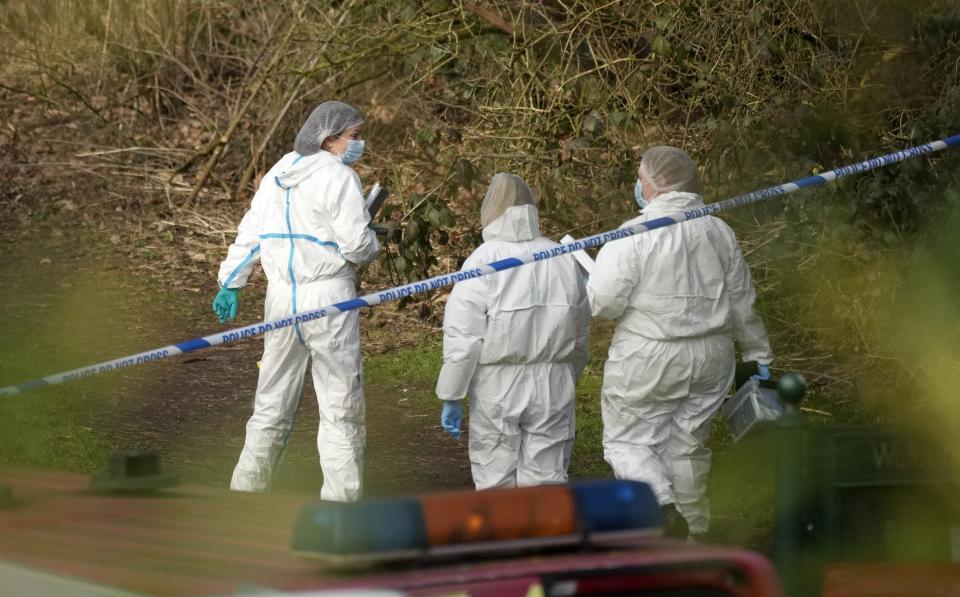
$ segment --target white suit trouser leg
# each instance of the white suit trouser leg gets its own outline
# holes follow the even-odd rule
[[[363,452],[365,439],[364,407],[358,313],[352,312],[312,321],[301,326],[303,343],[292,326],[266,333],[253,415],[248,421],[245,443],[231,481],[231,489],[243,491],[269,491],[273,474],[281,460],[294,423],[302,391],[307,360],[312,358],[312,373],[319,406],[319,425],[317,442],[324,479],[320,498],[332,501],[357,501],[362,495]],[[267,319],[282,317],[286,297],[281,293],[268,290]],[[309,293],[318,294],[318,289],[307,288],[301,300],[313,298],[311,302],[344,300],[338,293],[319,292],[320,297],[310,297]]]
[[[672,488],[676,507],[688,522],[690,533],[701,534],[708,530],[710,513],[709,500],[706,492],[711,463],[711,452],[706,446],[712,422],[729,388],[729,382],[721,389],[716,389],[706,394],[692,393],[674,414],[669,437],[662,454]]]
[[[324,479],[320,499],[331,501],[357,501],[362,497],[363,465],[365,438],[365,403],[362,382],[362,363],[358,312],[352,311],[332,317],[330,323],[336,326],[335,342],[327,342],[328,338],[322,336],[319,342],[313,339],[314,332],[309,329],[323,321],[311,322],[305,326],[306,341],[311,347],[313,359],[313,382],[317,392],[319,411],[319,424],[317,442]]]
[[[273,474],[281,460],[294,424],[302,393],[305,370],[309,359],[309,350],[300,343],[291,327],[267,333],[264,338],[264,347],[254,404],[254,411],[247,423],[245,442],[231,481],[231,489],[242,491],[269,491]]]
[[[602,404],[604,427],[604,453],[617,478],[644,481],[650,485],[661,504],[673,503],[688,522],[691,533],[704,533],[709,525],[709,504],[706,494],[706,483],[710,467],[710,452],[705,445],[712,422],[732,381],[735,363],[732,340],[724,336],[662,342],[620,337],[614,338],[605,370]]]
[[[472,473],[477,490],[497,487],[526,486],[566,482],[575,431],[575,387],[572,364],[567,363],[538,363],[525,365],[491,365],[478,367],[471,389],[469,447]]]

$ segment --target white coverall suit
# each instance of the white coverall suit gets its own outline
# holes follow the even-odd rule
[[[705,446],[711,423],[733,381],[735,370],[734,338],[741,347],[743,360],[768,364],[774,359],[764,326],[752,307],[756,298],[751,275],[733,231],[723,220],[709,216],[608,243],[600,252],[587,286],[593,315],[617,321],[604,372],[602,392],[603,440],[605,458],[618,478],[649,482],[662,505],[674,503],[695,535],[708,530],[709,506],[705,493],[711,453]],[[631,224],[704,206],[699,194],[670,192],[657,196]]]
[[[573,256],[562,256],[456,284],[446,304],[444,323],[444,363],[437,383],[437,396],[446,401],[470,396],[469,449],[473,478],[477,489],[565,482],[575,433],[575,384],[587,361],[590,313],[582,277]],[[539,235],[538,212],[532,204],[511,207],[483,229],[484,242],[465,262],[463,270],[500,259],[553,248],[559,245]]]
[[[260,260],[268,280],[264,317],[269,321],[356,298],[355,268],[374,260],[380,249],[367,212],[358,176],[336,156],[324,150],[305,157],[289,152],[265,175],[249,209],[239,225],[238,234],[220,268],[218,278],[222,287],[237,288],[244,286],[256,260]],[[361,498],[365,421],[358,312],[353,311],[267,332],[252,415],[247,424],[245,444],[231,480],[231,490],[267,491],[291,433],[300,399],[308,360],[312,359],[312,374],[319,405],[318,447],[324,480],[320,498],[333,501],[354,501]]]

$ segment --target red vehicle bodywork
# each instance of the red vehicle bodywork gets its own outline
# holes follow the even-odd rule
[[[653,537],[619,549],[510,554],[342,571],[293,555],[288,547],[294,518],[310,497],[269,494],[241,494],[200,486],[184,485],[174,490],[142,495],[111,495],[90,493],[88,478],[76,475],[0,469],[0,480],[14,489],[15,503],[0,510],[0,562],[128,591],[156,595],[228,594],[254,587],[279,591],[299,591],[355,588],[391,589],[414,595],[510,595],[545,594],[650,594],[777,596],[782,594],[773,568],[764,557],[748,551],[694,545]]]

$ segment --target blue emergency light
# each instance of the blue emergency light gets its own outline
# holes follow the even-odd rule
[[[339,564],[347,564],[450,555],[578,545],[614,545],[660,534],[664,516],[650,486],[640,482],[615,480],[597,480],[535,487],[435,493],[417,497],[349,503],[319,502],[306,506],[296,519],[291,548],[300,555]]]

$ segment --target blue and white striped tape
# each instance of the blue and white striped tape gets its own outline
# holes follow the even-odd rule
[[[478,278],[505,270],[602,245],[609,242],[781,196],[809,187],[827,183],[843,177],[868,171],[948,148],[960,145],[960,134],[837,169],[831,171],[749,193],[681,213],[654,219],[587,237],[546,250],[496,261],[476,268],[446,274],[359,297],[323,308],[304,312],[273,321],[258,323],[148,351],[1,388],[0,396],[17,395],[30,390],[158,360],[209,347],[245,339],[343,312],[376,305],[452,285],[465,280]]]

